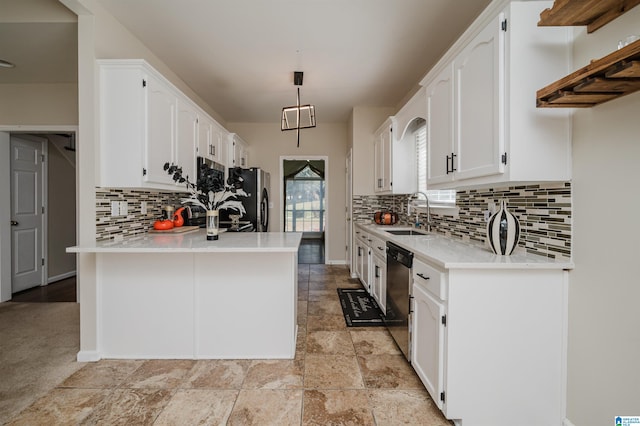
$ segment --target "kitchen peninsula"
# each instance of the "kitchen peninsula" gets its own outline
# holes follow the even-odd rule
[[[147,234],[116,241],[101,241],[69,248],[67,252],[96,254],[95,307],[81,302],[81,321],[95,322],[95,351],[81,344],[78,361],[96,361],[103,358],[184,359],[294,358],[297,332],[297,253],[301,238],[301,233],[222,233],[216,242],[207,241],[203,229],[181,234]]]

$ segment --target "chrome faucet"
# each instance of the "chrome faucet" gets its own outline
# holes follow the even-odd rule
[[[426,203],[426,209],[427,217],[426,228],[429,233],[431,231],[430,210],[430,203],[427,194],[421,191],[419,191],[412,194],[408,197],[407,206],[407,215],[410,219],[411,215],[411,203],[413,198],[417,198],[419,195],[423,195],[425,199]],[[415,220],[416,227],[419,223],[418,216],[418,211],[416,207],[416,222]]]

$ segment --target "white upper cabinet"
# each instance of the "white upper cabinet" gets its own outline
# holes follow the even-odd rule
[[[504,65],[504,32],[501,27],[505,16],[500,14],[470,42],[468,46],[457,56],[453,63],[454,76],[455,114],[458,124],[454,128],[454,142],[451,167],[456,179],[467,179],[475,177],[503,173],[504,169],[499,155],[504,151],[504,143],[502,131],[503,103],[502,88]]]
[[[228,161],[228,167],[240,167],[245,168],[249,167],[249,155],[248,146],[244,140],[240,138],[237,134],[231,133],[228,137],[229,144]]]
[[[228,165],[228,143],[229,135],[228,131],[216,122],[215,121],[212,128],[211,149],[211,159],[216,162],[226,166]]]
[[[199,116],[197,107],[184,99],[179,99],[178,104],[177,135],[175,158],[175,163],[181,167],[183,171],[183,176],[188,177],[190,182],[196,182],[196,147],[198,143],[198,132]]]
[[[209,159],[213,159],[212,148],[212,142],[213,120],[211,120],[206,117],[198,117],[198,121],[197,144],[196,152],[197,156],[203,157]]]
[[[428,160],[427,175],[428,185],[453,181],[453,175],[450,171],[450,160],[453,150],[454,111],[453,104],[453,65],[449,64],[426,88],[427,108],[427,146]]]
[[[374,145],[374,177],[375,183],[374,192],[388,192],[392,190],[391,164],[392,152],[391,148],[393,127],[392,119],[390,118],[381,126],[375,134]]]
[[[151,184],[173,184],[172,179],[163,168],[164,163],[174,161],[174,150],[176,146],[176,136],[175,132],[177,99],[175,93],[159,79],[148,73],[143,80],[143,98],[146,93],[146,113],[147,118],[146,129],[147,136],[144,140],[144,149],[145,157],[143,175],[143,182]],[[103,164],[109,169],[117,169],[116,173],[120,172],[120,167],[114,167],[117,163]],[[143,115],[136,114],[132,116],[140,119],[140,125],[144,126]],[[101,125],[111,127],[116,123],[101,121]],[[112,147],[113,141],[100,141]],[[109,105],[113,108],[118,108],[120,105]],[[144,109],[137,112],[144,114]],[[107,90],[119,90],[116,88],[111,88]],[[131,146],[139,146],[139,143]]]
[[[226,165],[227,150],[222,146],[227,134],[226,130],[205,113],[189,99],[143,60],[98,60],[99,78],[99,105],[100,187],[141,188],[177,191],[184,190],[184,184],[176,184],[164,169],[164,163],[174,163],[183,168],[183,174],[194,182],[196,178],[196,155],[202,155]]]
[[[374,192],[382,194],[403,194],[415,192],[417,186],[416,178],[415,141],[411,138],[400,140],[395,138],[396,124],[395,117],[389,117],[374,134]]]
[[[226,166],[228,161],[227,155],[228,151],[226,146],[228,143],[227,138],[228,132],[214,120],[204,115],[200,115],[198,126],[198,147],[197,151],[198,155],[223,165]]]
[[[99,60],[98,64],[99,68],[99,113],[100,187],[131,187],[175,190],[176,186],[169,175],[163,170],[164,163],[175,161],[177,100],[176,93],[156,72],[140,60],[115,61],[111,60]]]
[[[421,83],[426,86],[428,118],[428,185],[430,189],[458,188],[508,182],[561,181],[571,179],[570,125],[569,114],[566,110],[536,109],[535,95],[538,88],[568,73],[570,60],[570,34],[567,28],[537,27],[540,12],[553,2],[512,2],[505,9],[490,16],[485,12],[452,49],[443,58]]]

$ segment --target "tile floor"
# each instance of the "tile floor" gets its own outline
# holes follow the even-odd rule
[[[349,278],[345,266],[299,265],[298,344],[294,360],[106,360],[87,364],[8,423],[12,425],[66,424],[145,425],[391,425],[397,424],[435,426],[449,424],[433,403],[417,376],[401,354],[385,328],[346,328],[336,291],[337,287],[359,287],[359,283]]]
[[[324,252],[325,248],[323,239],[303,238],[301,241],[298,252],[298,263],[303,264],[324,264]]]

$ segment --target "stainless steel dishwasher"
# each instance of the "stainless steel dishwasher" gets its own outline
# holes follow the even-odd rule
[[[413,253],[391,242],[387,242],[387,288],[386,311],[384,317],[384,321],[389,331],[406,358],[410,361],[410,308],[411,286],[411,271],[413,260]]]

